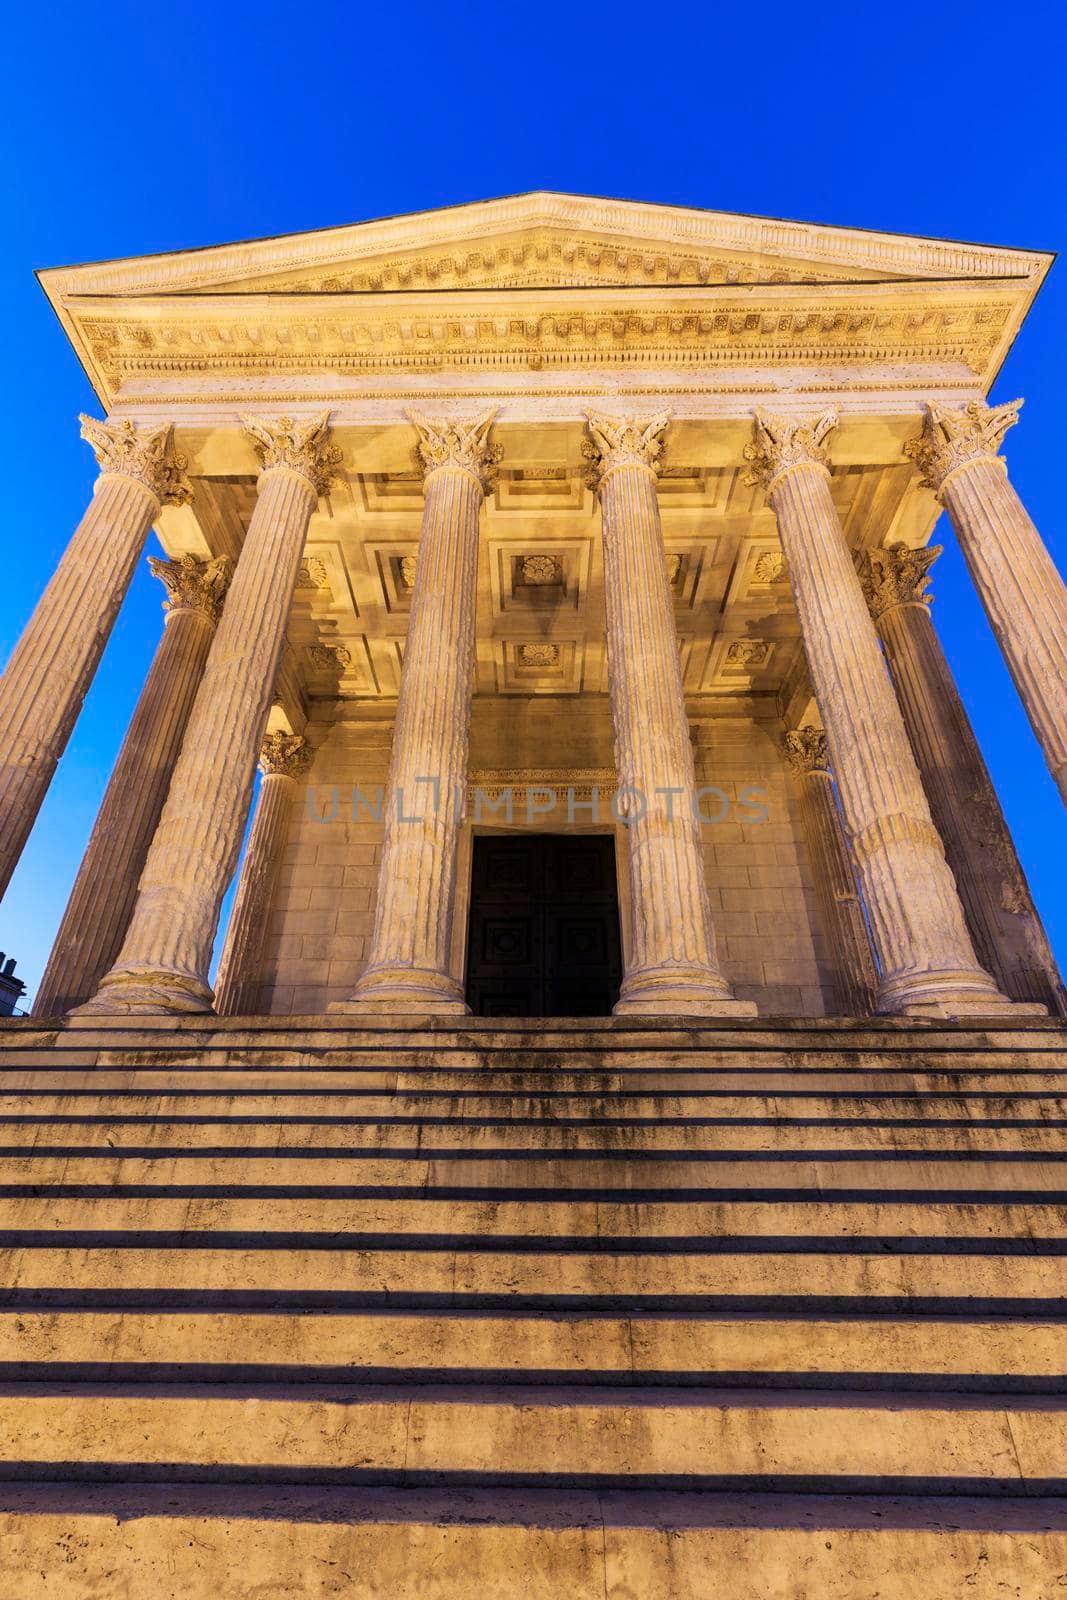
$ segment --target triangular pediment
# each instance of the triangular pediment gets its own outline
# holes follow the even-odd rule
[[[714,286],[721,284],[858,283],[930,278],[1027,277],[1047,266],[1049,257],[1036,253],[685,208],[548,193],[530,194],[271,239],[51,271],[42,275],[46,288],[84,295],[237,294],[287,293],[330,294],[439,290],[579,287]]]

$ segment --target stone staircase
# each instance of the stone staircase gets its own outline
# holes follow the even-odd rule
[[[618,1022],[371,1026],[335,1019],[155,1019],[51,1029],[16,1021],[0,1032],[0,1600],[343,1596],[698,1600],[1039,1600],[1067,1594],[1067,1031],[1048,1021],[966,1027],[897,1021],[680,1025]]]

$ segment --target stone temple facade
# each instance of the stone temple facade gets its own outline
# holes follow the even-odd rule
[[[81,419],[100,469],[93,497],[0,682],[0,888],[11,877],[152,528],[163,543],[161,636],[32,1009],[0,1030],[5,1157],[0,1473],[12,1595],[386,1594],[798,1597],[1052,1595],[1067,1566],[1063,1209],[1067,995],[936,630],[934,525],[945,510],[1050,770],[1067,798],[1067,591],[1009,476],[1002,444],[1021,406],[986,399],[1052,260],[1047,254],[544,193],[289,237],[48,271],[41,282],[98,395],[105,420]]]

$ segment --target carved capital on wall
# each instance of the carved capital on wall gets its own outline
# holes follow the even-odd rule
[[[304,738],[298,735],[281,732],[272,732],[265,735],[260,749],[259,768],[264,776],[280,775],[296,779],[303,775],[309,764],[311,753]]]
[[[494,407],[475,419],[450,418],[430,419],[413,410],[405,412],[419,434],[416,450],[417,462],[426,477],[441,468],[450,467],[466,471],[476,478],[484,494],[491,488],[496,476],[496,467],[503,453],[503,447],[489,441],[490,430],[499,408]]]
[[[184,471],[188,463],[186,458],[170,448],[172,428],[170,424],[140,430],[128,419],[118,422],[102,421],[80,414],[81,435],[91,446],[102,474],[117,474],[130,477],[143,484],[163,504],[181,505],[192,498],[192,487]]]
[[[284,467],[305,477],[312,486],[317,496],[325,495],[340,471],[341,450],[330,443],[329,413],[325,412],[313,420],[296,422],[285,416],[271,423],[248,415],[241,419],[244,431],[255,449],[263,471],[279,467]]]
[[[645,420],[632,417],[610,417],[598,413],[586,412],[590,437],[582,443],[582,455],[591,464],[587,473],[587,483],[596,493],[610,473],[621,467],[637,466],[647,470],[657,477],[664,445],[662,437],[671,415],[665,411]]]
[[[784,743],[787,760],[795,773],[805,775],[815,772],[830,772],[826,731],[810,725],[787,732]]]
[[[166,560],[149,556],[148,561],[152,574],[163,583],[168,595],[162,608],[167,612],[185,609],[202,611],[214,624],[218,621],[232,574],[232,561],[224,555],[204,562],[186,553],[174,560]]]
[[[929,570],[944,548],[935,544],[922,549],[914,549],[899,541],[888,548],[860,552],[857,556],[857,567],[862,588],[873,618],[876,622],[884,613],[897,606],[911,604],[930,605],[934,597],[928,590],[930,582]]]
[[[828,453],[824,440],[838,424],[837,412],[831,410],[805,420],[793,420],[757,407],[754,422],[754,439],[744,449],[744,459],[751,465],[744,475],[744,481],[749,487],[760,486],[769,494],[778,478],[785,472],[800,465],[815,464],[826,469]]]
[[[926,404],[923,431],[904,445],[905,454],[919,465],[922,484],[940,494],[946,480],[956,470],[977,460],[993,460],[1006,472],[1006,466],[998,452],[1006,432],[1018,421],[1019,411],[1024,402],[1020,399],[994,408],[979,400],[972,401],[959,411],[933,402]]]

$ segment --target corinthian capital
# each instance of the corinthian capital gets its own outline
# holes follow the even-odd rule
[[[412,409],[405,413],[419,434],[416,455],[425,477],[443,467],[453,467],[467,471],[477,479],[484,493],[490,488],[495,477],[495,468],[503,453],[503,447],[489,442],[489,433],[499,408],[494,407],[475,419],[446,418],[429,419]]]
[[[167,424],[154,428],[139,429],[128,419],[118,422],[100,421],[83,414],[79,417],[82,438],[91,445],[102,474],[116,474],[130,477],[143,484],[163,504],[184,504],[192,498],[192,488],[184,470],[188,463],[185,457],[170,450],[171,426]]]
[[[742,480],[749,486],[762,486],[768,494],[779,476],[793,467],[805,464],[815,464],[825,468],[828,454],[824,439],[838,424],[837,412],[831,410],[805,420],[793,420],[757,407],[754,422],[754,439],[744,449],[744,459],[751,464]]]
[[[174,560],[163,560],[153,557],[148,558],[151,571],[164,585],[167,595],[162,609],[167,612],[183,609],[201,610],[213,623],[218,621],[230,579],[232,564],[229,558],[224,556],[203,562],[189,554],[184,554]]]
[[[255,449],[263,471],[273,468],[284,467],[305,477],[319,496],[326,494],[339,472],[342,452],[330,442],[329,412],[325,412],[319,417],[309,421],[295,422],[286,416],[271,422],[248,416],[241,418],[243,429]]]
[[[787,732],[784,743],[786,756],[794,772],[801,776],[816,772],[829,772],[829,763],[826,732],[822,729],[809,725]]]
[[[311,753],[303,736],[279,732],[265,734],[261,747],[259,762],[260,771],[265,776],[280,775],[296,779],[305,772],[309,763]]]
[[[664,446],[662,436],[670,420],[670,413],[664,412],[647,419],[609,417],[598,413],[586,412],[590,437],[582,443],[582,454],[591,464],[588,476],[590,487],[597,491],[609,473],[620,467],[639,466],[658,476],[659,462]]]
[[[857,567],[862,588],[873,618],[877,621],[884,613],[897,606],[911,604],[930,605],[934,596],[928,592],[930,581],[929,570],[944,548],[936,545],[914,550],[901,541],[887,548],[860,552],[857,556]]]
[[[1005,471],[1005,465],[998,452],[1006,432],[1016,423],[1023,401],[1019,399],[998,407],[991,407],[981,400],[972,401],[961,410],[955,410],[933,402],[926,404],[923,431],[905,444],[905,454],[916,461],[920,469],[922,484],[939,493],[949,475],[959,468],[979,459],[993,460]]]

